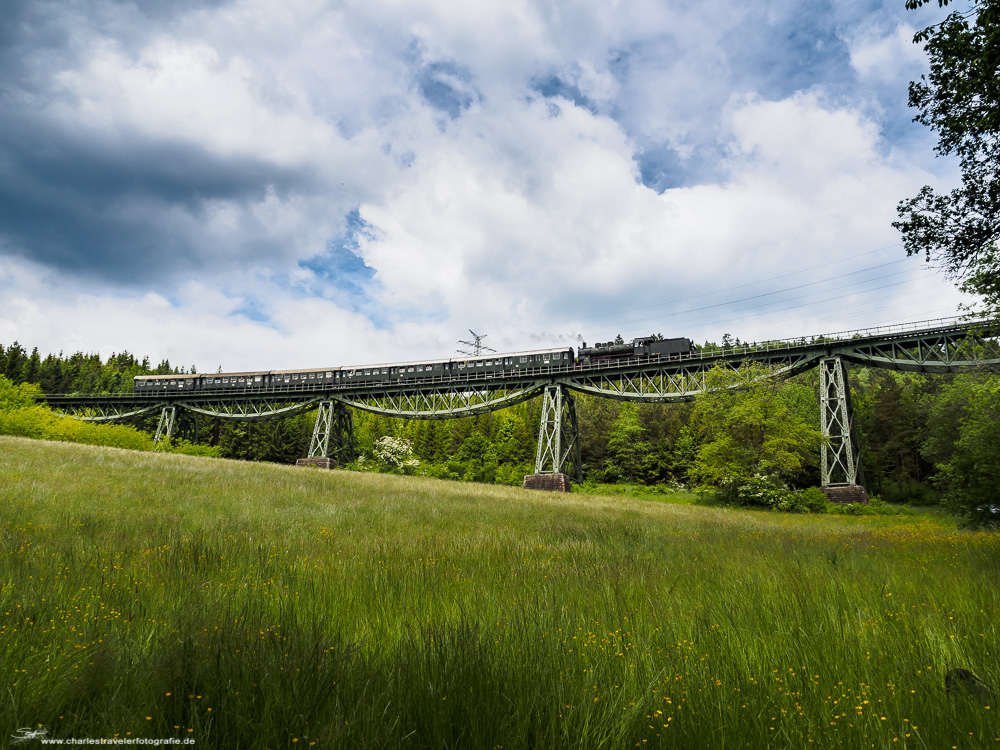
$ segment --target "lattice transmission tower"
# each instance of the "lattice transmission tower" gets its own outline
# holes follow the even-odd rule
[[[457,343],[470,347],[473,351],[469,351],[460,349],[456,350],[458,353],[465,354],[469,356],[478,356],[484,352],[496,352],[496,350],[489,347],[482,343],[482,339],[486,338],[487,334],[480,335],[469,329],[473,337],[473,341],[459,340]]]

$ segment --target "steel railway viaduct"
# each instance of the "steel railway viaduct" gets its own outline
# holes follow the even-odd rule
[[[62,414],[94,422],[115,422],[160,413],[154,443],[158,447],[169,441],[182,414],[227,420],[256,421],[285,418],[308,410],[318,410],[307,462],[349,461],[354,450],[351,408],[404,419],[449,419],[495,411],[542,395],[543,405],[535,462],[535,474],[525,478],[525,487],[567,489],[569,476],[582,479],[582,464],[574,392],[632,402],[689,401],[704,390],[706,371],[718,365],[735,369],[752,362],[766,364],[774,377],[788,377],[817,366],[820,371],[821,469],[822,485],[829,495],[845,500],[864,499],[864,479],[853,420],[846,364],[930,373],[941,373],[1000,367],[1000,318],[968,321],[940,320],[868,329],[740,347],[729,347],[679,360],[630,359],[564,367],[542,367],[515,375],[439,377],[404,384],[288,385],[219,394],[186,392],[139,395],[135,393],[44,395],[38,397]]]

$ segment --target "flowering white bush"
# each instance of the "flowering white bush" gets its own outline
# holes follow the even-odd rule
[[[376,441],[374,449],[375,457],[379,460],[386,471],[407,473],[419,465],[420,461],[413,456],[410,441],[389,436],[383,436]]]

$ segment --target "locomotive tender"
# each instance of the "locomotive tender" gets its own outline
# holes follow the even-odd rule
[[[601,363],[635,359],[676,359],[696,355],[697,349],[688,338],[659,340],[654,337],[641,337],[633,340],[630,344],[616,345],[612,342],[588,348],[585,342],[579,350],[579,356],[569,347],[426,361],[357,366],[202,374],[148,375],[134,377],[134,393],[153,395],[166,391],[217,392],[276,390],[325,390],[330,387],[355,387],[359,385],[402,384],[410,382],[437,382],[532,372],[566,371]]]

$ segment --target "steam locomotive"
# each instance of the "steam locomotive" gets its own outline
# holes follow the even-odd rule
[[[661,339],[654,336],[635,338],[631,343],[618,343],[614,342],[598,343],[588,348],[585,341],[578,351],[578,361],[583,363],[607,361],[633,357],[638,358],[658,357],[672,359],[691,356],[697,353],[697,348],[690,339],[684,338]]]
[[[352,387],[371,384],[401,384],[409,382],[437,382],[497,377],[516,374],[546,374],[595,366],[631,359],[680,359],[697,354],[697,347],[687,338],[663,339],[650,336],[638,338],[627,344],[600,343],[588,348],[585,341],[576,356],[571,347],[475,356],[462,358],[356,366],[205,374],[146,375],[134,377],[134,393],[153,395],[167,391],[220,392],[271,390],[325,390],[331,387]]]

